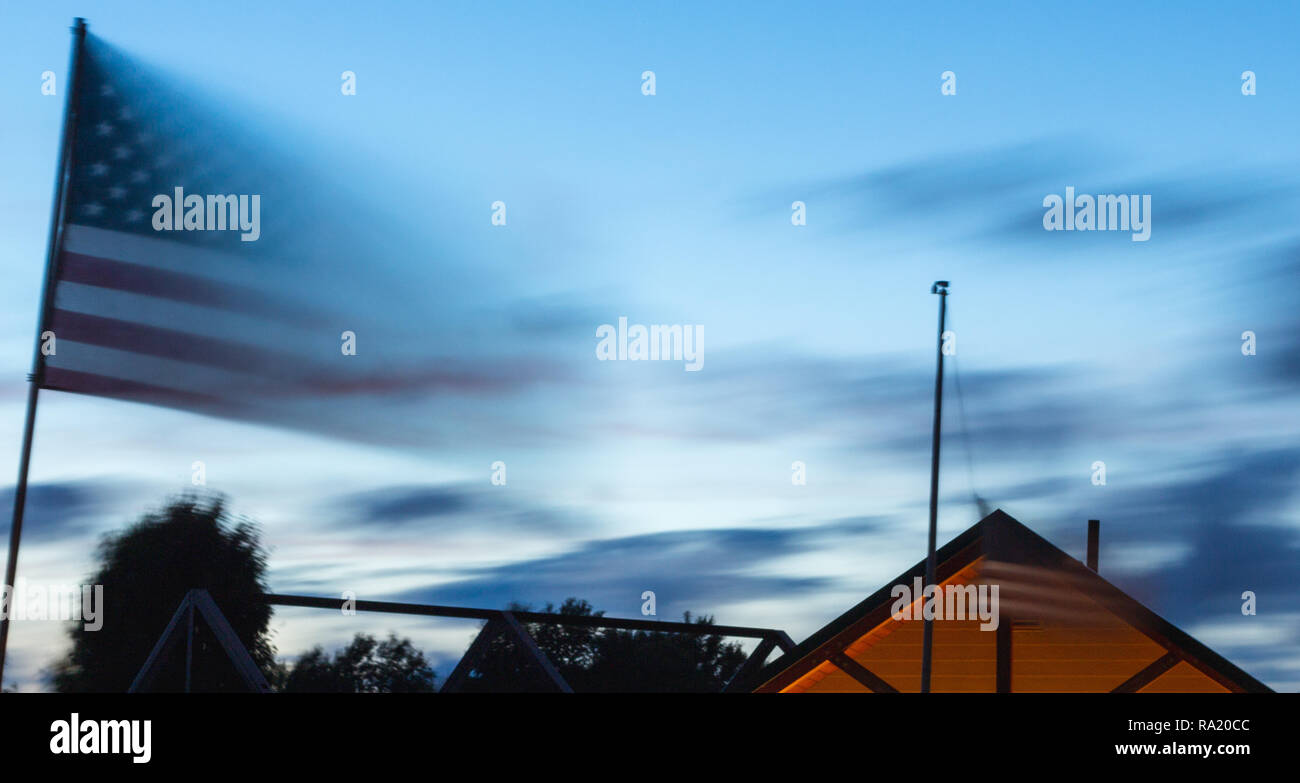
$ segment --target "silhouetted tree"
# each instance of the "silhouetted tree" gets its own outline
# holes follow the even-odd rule
[[[256,526],[247,520],[231,521],[220,498],[183,497],[173,501],[159,512],[150,513],[124,531],[106,536],[99,546],[99,568],[89,581],[103,586],[102,629],[87,632],[80,622],[70,629],[73,645],[66,658],[55,665],[52,682],[60,692],[123,692],[130,686],[188,589],[206,588],[255,662],[266,672],[274,671],[274,650],[267,631],[272,608],[264,602],[266,559]],[[246,690],[209,629],[196,621],[191,689],[197,691]],[[184,652],[165,662],[153,684],[155,690],[180,690],[184,683]]]
[[[718,692],[729,681],[746,659],[741,646],[715,634],[689,634],[647,631],[627,631],[531,622],[525,626],[561,676],[576,692]],[[502,635],[491,642],[461,689],[471,692],[545,691],[552,689],[543,674],[516,643]],[[549,603],[543,611],[575,616],[603,616],[586,601],[569,597],[557,610]],[[688,611],[684,621],[706,628],[714,623],[711,617],[692,618]],[[511,604],[510,611],[529,611],[528,605]]]
[[[435,675],[421,651],[407,638],[399,638],[392,634],[383,643],[366,634],[358,633],[347,647],[336,652],[331,659],[319,645],[306,653],[293,666],[283,668],[279,690],[286,692],[371,693],[402,693],[435,692]]]
[[[467,692],[550,692],[552,688],[545,676],[515,643],[504,635],[497,635],[489,643],[470,676],[460,688]],[[598,629],[575,626],[528,624],[527,628],[556,669],[570,685],[594,664]],[[588,601],[568,597],[558,610],[549,602],[542,611],[575,616],[602,616],[603,612],[594,610]],[[513,602],[507,609],[514,611],[530,611],[531,606]]]
[[[747,659],[740,645],[717,635],[632,631],[609,629],[598,636],[593,665],[580,681],[583,690],[609,692],[632,691],[668,692],[719,692]],[[683,617],[684,622],[703,627],[712,626],[713,618],[706,616],[693,619],[689,611]]]

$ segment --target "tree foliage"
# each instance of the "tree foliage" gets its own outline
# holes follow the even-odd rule
[[[106,536],[98,547],[98,569],[90,578],[90,584],[103,586],[102,629],[88,632],[80,622],[71,628],[72,647],[66,657],[54,666],[52,684],[61,692],[124,692],[131,684],[187,592],[194,587],[207,590],[255,662],[266,672],[274,668],[274,650],[268,629],[272,609],[265,601],[266,554],[261,545],[257,527],[249,521],[231,519],[221,499],[185,496],[144,517],[124,531]],[[194,691],[246,691],[209,628],[196,622],[191,683]],[[159,690],[181,690],[184,686],[184,654],[163,662],[153,688]]]
[[[281,674],[279,689],[284,692],[345,693],[415,693],[435,691],[435,675],[422,652],[407,638],[399,638],[392,634],[384,641],[378,641],[372,636],[358,632],[347,647],[336,652],[331,659],[321,646],[316,646]]]
[[[577,692],[719,692],[746,660],[741,646],[718,635],[605,629],[544,623],[528,623],[526,629],[566,682]],[[494,637],[463,687],[466,692],[544,691],[552,689],[542,672],[509,636]],[[557,609],[550,603],[542,611],[574,616],[597,617],[604,615],[585,600],[569,598]],[[687,612],[684,620],[706,629],[714,623],[710,616],[694,618]],[[528,611],[530,607],[514,603],[511,611]]]

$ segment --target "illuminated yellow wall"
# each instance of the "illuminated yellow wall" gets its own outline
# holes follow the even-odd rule
[[[1034,592],[1027,590],[1002,602],[1001,621],[1008,622],[1014,612],[1012,631],[1012,692],[1109,692],[1166,654],[1166,649],[1113,614],[1107,612],[1081,592],[1058,583]],[[931,689],[936,692],[991,692],[996,690],[996,632],[980,630],[979,620],[950,621],[936,620]],[[901,692],[919,692],[923,621],[888,619],[846,648],[844,653]],[[783,692],[870,692],[866,687],[831,663],[825,661],[786,688]],[[1228,690],[1184,661],[1143,688],[1141,692],[1224,692]],[[981,558],[943,584],[979,584],[984,570]]]

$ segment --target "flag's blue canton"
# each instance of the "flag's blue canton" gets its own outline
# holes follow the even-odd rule
[[[162,194],[174,199],[174,188],[182,187],[187,196],[237,192],[220,188],[219,178],[213,176],[213,161],[225,157],[200,126],[183,123],[183,106],[167,105],[155,85],[148,85],[131,73],[115,73],[112,53],[89,38],[83,58],[77,101],[77,124],[71,163],[66,222],[175,240],[210,242],[230,239],[230,232],[214,231],[157,232],[152,225],[154,196]]]

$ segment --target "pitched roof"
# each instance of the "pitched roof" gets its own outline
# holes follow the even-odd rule
[[[1005,634],[1008,651],[1015,618],[1038,620],[1058,628],[1087,614],[1105,620],[1071,636],[1057,632],[1053,646],[1069,652],[1023,664],[1017,671],[1022,683],[1037,683],[1026,689],[1135,691],[1146,688],[1167,672],[1169,676],[1160,686],[1177,689],[1178,683],[1195,681],[1211,689],[1238,692],[1265,692],[1271,689],[1161,617],[999,509],[939,548],[936,558],[936,580],[941,584],[985,582],[1002,586],[1001,633],[966,633],[965,640],[979,640],[984,659],[967,643],[951,660],[979,671],[955,675],[948,681],[964,690],[992,690],[995,637]],[[886,691],[910,689],[903,685],[919,681],[919,636],[906,632],[895,636],[893,653],[881,658],[878,672],[862,665],[887,636],[905,627],[916,630],[921,624],[894,619],[894,585],[911,585],[925,573],[923,560],[767,666],[754,678],[759,692],[807,689],[829,675],[832,691],[836,682],[847,683],[857,690]],[[1125,648],[1126,652],[1101,663],[1072,653],[1087,645],[1102,645],[1102,650]],[[1002,674],[1003,641],[997,641],[998,682],[1011,683],[1011,668]],[[937,628],[955,629],[961,622],[936,622]],[[1007,665],[1015,667],[1015,654],[1006,654]],[[940,662],[939,647],[936,642],[936,679]],[[1038,625],[1026,622],[1017,631]]]

